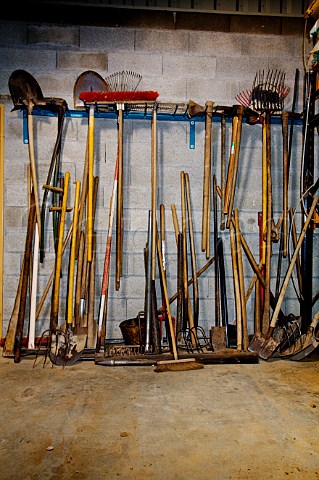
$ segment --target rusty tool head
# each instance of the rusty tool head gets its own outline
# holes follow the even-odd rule
[[[10,93],[14,106],[13,110],[22,109],[27,108],[30,114],[35,105],[45,105],[46,103],[44,99],[42,91],[40,86],[35,78],[28,72],[19,68],[18,70],[13,71],[9,78],[8,84]]]

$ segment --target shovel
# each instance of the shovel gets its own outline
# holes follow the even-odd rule
[[[260,358],[267,360],[273,355],[280,345],[281,341],[281,338],[273,338],[273,332],[275,328],[280,310],[288,285],[293,270],[301,247],[307,230],[311,221],[315,209],[318,202],[319,196],[315,196],[313,199],[312,205],[307,217],[306,221],[300,234],[296,247],[285,276],[277,302],[272,317],[266,336],[262,335],[255,335],[249,345],[248,350],[252,352],[258,352]]]
[[[73,91],[74,107],[76,109],[86,109],[84,102],[79,98],[82,92],[95,91],[93,92],[107,91],[109,90],[107,82],[96,72],[91,70],[87,70],[82,73],[77,79],[74,85]]]
[[[298,361],[302,360],[308,356],[318,347],[319,343],[319,339],[316,335],[316,331],[319,319],[319,311],[314,316],[312,321],[306,333],[300,336],[297,341],[285,349],[280,352],[280,359],[287,359],[291,360]]]
[[[32,113],[35,105],[45,105],[46,103],[39,85],[35,78],[31,74],[24,70],[15,70],[10,76],[8,84],[10,93],[14,106],[14,110],[27,108],[27,119],[28,127],[30,166],[35,200],[36,214],[36,218],[38,226],[40,243],[41,241],[41,217],[39,200],[38,183],[37,175],[34,152],[34,140],[33,117]]]
[[[217,351],[226,348],[226,326],[221,326],[221,306],[220,283],[220,275],[219,270],[220,264],[218,256],[218,230],[217,207],[217,192],[216,177],[214,174],[213,179],[213,203],[214,225],[214,246],[215,268],[215,326],[211,328],[211,339],[214,351]]]

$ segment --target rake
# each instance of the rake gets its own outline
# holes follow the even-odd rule
[[[110,91],[136,91],[137,87],[141,81],[142,77],[141,75],[132,71],[124,71],[124,70],[120,72],[116,72],[105,78],[108,85]]]
[[[274,70],[270,69],[266,74],[264,70],[260,70],[256,73],[253,84],[252,89],[243,91],[236,96],[236,100],[242,105],[255,111],[261,114],[265,112],[272,113],[278,113],[282,111],[284,106],[284,100],[290,91],[289,87],[285,86],[285,72],[276,69]]]

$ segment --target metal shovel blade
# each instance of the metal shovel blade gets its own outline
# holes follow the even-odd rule
[[[10,93],[14,106],[14,110],[23,108],[27,107],[29,108],[31,104],[34,105],[40,104],[41,105],[45,104],[42,91],[36,79],[28,72],[21,69],[13,71],[10,77],[8,84]]]
[[[311,334],[304,334],[298,339],[296,343],[288,348],[281,352],[280,358],[298,361],[302,360],[308,356],[318,347],[319,343],[319,339],[317,339]]]
[[[259,333],[257,334],[255,333],[248,346],[248,351],[255,353],[259,353],[259,352],[264,344],[266,339],[265,335],[263,335]]]
[[[211,342],[213,346],[213,350],[216,351],[222,350],[226,348],[227,346],[227,337],[226,326],[222,326],[218,327],[217,326],[213,326],[212,328],[211,326]]]
[[[74,108],[81,109],[85,109],[85,105],[83,101],[79,97],[82,92],[94,91],[95,92],[105,92],[109,90],[108,84],[101,75],[96,72],[91,70],[87,70],[80,75],[77,79],[74,86],[73,92],[74,104]]]
[[[71,331],[64,332],[60,331],[55,334],[51,334],[51,346],[49,354],[50,359],[53,364],[60,366],[69,366],[75,364],[80,358],[82,354],[86,344],[87,338],[87,334],[79,335],[74,335]]]
[[[276,351],[279,347],[281,343],[281,342],[280,338],[269,337],[269,338],[265,340],[260,350],[259,351],[259,357],[265,360],[268,360]]]

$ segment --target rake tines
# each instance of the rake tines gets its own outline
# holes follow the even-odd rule
[[[251,95],[252,91],[251,90],[249,91],[247,90],[242,92],[235,97],[238,102],[239,103],[244,106],[249,108],[251,105]]]
[[[251,108],[261,113],[266,111],[274,113],[283,110],[285,97],[289,94],[290,89],[284,85],[285,77],[285,73],[280,70],[274,69],[270,69],[265,76],[265,73],[263,69],[256,73],[251,94]]]
[[[109,86],[109,91],[135,91],[141,80],[142,76],[139,74],[132,71],[126,71],[122,70],[124,71],[114,73],[107,77],[105,79]]]

